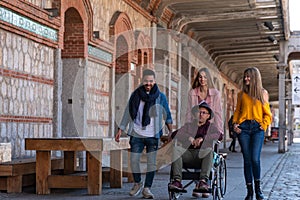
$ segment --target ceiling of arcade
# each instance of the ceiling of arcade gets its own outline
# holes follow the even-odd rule
[[[133,0],[149,13],[157,18],[159,24],[165,27],[190,36],[199,43],[209,54],[211,58],[222,73],[238,84],[241,83],[244,69],[250,66],[256,66],[260,69],[263,79],[264,87],[270,92],[270,100],[274,101],[278,100],[278,81],[277,77],[278,73],[277,66],[280,47],[278,42],[285,40],[289,37],[287,9],[287,0]]]

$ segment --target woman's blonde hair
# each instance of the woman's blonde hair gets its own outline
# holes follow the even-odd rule
[[[264,97],[264,92],[268,92],[263,88],[262,83],[262,81],[260,71],[255,67],[248,67],[244,72],[243,82],[243,86],[242,90],[254,99],[257,99],[262,102],[263,105],[266,101]],[[245,84],[245,77],[246,75],[250,77],[250,84],[248,85]]]
[[[208,88],[214,88],[214,84],[213,83],[212,78],[208,69],[209,68],[204,67],[206,68],[202,68],[198,71],[196,76],[192,84],[192,89],[194,89],[200,86],[199,79],[200,74],[201,72],[205,72],[206,76],[207,76],[207,80]]]

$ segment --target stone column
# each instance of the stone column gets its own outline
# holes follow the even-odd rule
[[[285,77],[287,65],[284,63],[279,63],[277,66],[279,73],[279,138],[278,149],[278,153],[285,153],[286,149],[285,141],[286,131],[286,109],[285,90]]]
[[[180,107],[178,107],[181,111],[180,117],[178,121],[178,127],[182,126],[184,124],[185,120],[185,114],[187,109],[188,93],[189,89],[190,91],[190,84],[191,70],[192,66],[190,61],[189,63],[190,58],[189,47],[183,46],[182,53],[181,63],[180,86],[180,93],[178,99],[180,102]]]
[[[165,81],[166,81],[165,88],[165,93],[167,96],[168,100],[170,103],[169,107],[170,105],[171,107],[171,81],[172,63],[171,54],[174,52],[176,52],[174,48],[173,50],[171,43],[172,45],[172,38],[171,34],[168,34],[168,44],[166,48],[167,48],[167,56],[165,58],[165,74],[166,78]]]
[[[157,36],[157,24],[153,23],[151,23],[151,31],[152,47],[152,60],[151,62],[150,60],[151,64],[155,64],[156,62],[156,52]]]
[[[177,91],[178,89],[177,98],[178,102],[176,110],[177,112],[177,126],[179,127],[181,126],[180,122],[181,120],[180,118],[182,114],[181,111],[181,103],[183,103],[179,99],[181,96],[182,91],[181,88],[181,76],[182,62],[182,58],[183,54],[182,50],[183,46],[180,41],[178,44],[178,53],[176,53],[180,56],[177,56],[178,60],[177,62],[178,64],[177,70],[178,68],[178,74],[180,78],[179,79],[178,86]]]
[[[108,134],[112,137],[114,137],[117,130],[116,125],[117,127],[116,117],[115,112],[116,114],[116,108],[115,97],[116,99],[115,92],[116,87],[115,76],[115,66],[114,66],[110,68],[110,84],[111,88],[110,93],[111,96],[110,101],[110,119],[111,123],[109,123],[110,133]],[[121,116],[123,114],[122,112]]]
[[[62,135],[62,88],[62,66],[61,53],[61,49],[56,49],[54,55],[55,56],[54,61],[54,85],[53,96],[54,94],[53,101],[53,137],[61,137]]]
[[[287,102],[288,108],[288,115],[287,117],[288,121],[288,125],[287,129],[288,131],[287,133],[288,145],[292,145],[293,141],[293,115],[292,111],[293,107],[291,97],[289,96],[287,100],[288,104]]]
[[[293,140],[293,122],[293,116],[292,111],[293,107],[292,102],[292,85],[290,82],[286,84],[286,90],[287,110],[287,144],[290,145],[292,144]]]

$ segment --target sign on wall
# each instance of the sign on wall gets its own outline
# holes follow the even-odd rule
[[[292,77],[292,104],[295,105],[300,105],[300,74],[293,74]]]

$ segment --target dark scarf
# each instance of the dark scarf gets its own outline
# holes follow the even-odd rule
[[[143,107],[142,126],[144,127],[150,124],[150,116],[156,116],[155,113],[155,109],[150,109],[152,110],[150,114],[149,112],[150,108],[155,104],[155,101],[157,97],[158,97],[160,93],[159,89],[155,83],[148,95],[143,85],[136,89],[133,93],[130,99],[129,104],[129,111],[130,115],[133,120],[136,118],[139,107],[140,101],[141,100],[145,102],[144,109]]]

